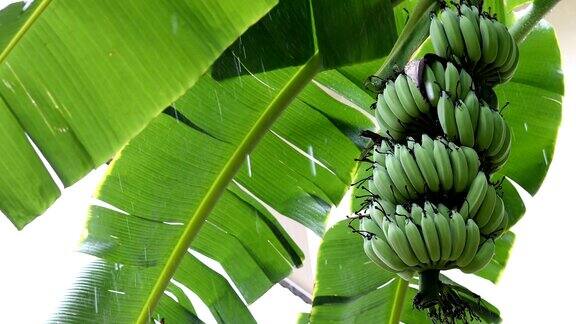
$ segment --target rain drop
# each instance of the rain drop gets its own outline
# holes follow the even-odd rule
[[[314,153],[312,145],[308,146],[308,154],[310,155],[311,159],[309,159],[310,163],[311,170],[312,176],[316,176],[317,172],[316,168],[316,164],[314,160]]]
[[[545,165],[548,165],[549,161],[548,163],[548,160],[545,149],[542,149],[542,152],[544,160]]]
[[[252,177],[252,171],[250,155],[248,155],[250,154],[246,155],[246,160],[248,172],[248,176],[251,177]]]
[[[177,14],[173,14],[171,20],[172,32],[175,36],[178,32],[179,26],[179,20]]]

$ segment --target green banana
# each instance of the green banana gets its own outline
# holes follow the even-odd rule
[[[386,161],[386,168],[391,179],[398,191],[402,193],[406,198],[413,198],[417,196],[417,194],[415,190],[410,183],[408,179],[406,174],[403,169],[401,163],[395,154],[387,156]]]
[[[468,182],[467,180],[468,185],[472,183],[477,174],[479,170],[480,165],[480,161],[478,155],[474,149],[467,147],[461,147],[462,150],[466,158],[468,170]]]
[[[469,111],[467,107],[464,102],[460,100],[457,104],[455,110],[455,119],[458,131],[459,140],[462,145],[469,147],[474,147],[475,139],[474,134],[474,130],[471,119]]]
[[[482,41],[482,60],[485,64],[489,64],[494,62],[498,53],[498,34],[491,20],[483,16],[480,19],[480,25],[479,23],[481,37]]]
[[[415,224],[420,225],[421,225],[421,223],[424,211],[420,206],[414,203],[413,205],[412,203],[411,214],[412,220]]]
[[[421,141],[421,145],[425,150],[429,151],[433,151],[434,145],[434,141],[431,137],[426,134],[422,134]]]
[[[389,149],[387,145],[382,145],[378,148],[373,149],[373,159],[377,166],[385,166],[385,159],[387,154],[389,154]],[[384,140],[381,144],[385,144]]]
[[[382,198],[379,202],[378,206],[381,206],[384,210],[384,211],[387,215],[391,215],[395,213],[396,209],[396,205],[393,202],[383,199]],[[381,222],[379,225],[382,226]]]
[[[460,256],[456,261],[457,267],[462,268],[470,264],[477,252],[480,241],[480,234],[479,229],[475,222],[472,219],[468,219],[466,227],[466,241],[463,252]]]
[[[497,236],[501,236],[508,228],[508,224],[510,220],[509,217],[508,213],[506,212],[501,223],[500,224],[497,228],[491,235],[498,234]]]
[[[445,77],[445,70],[442,64],[438,61],[435,61],[431,63],[431,68],[434,74],[436,80],[441,89],[445,89],[446,88]]]
[[[478,172],[470,187],[465,200],[460,210],[460,214],[465,218],[473,218],[478,211],[483,201],[487,191],[489,185],[486,176],[483,171]]]
[[[480,35],[479,21],[480,15],[479,16],[477,9],[476,11],[471,8],[476,6],[467,6],[469,5],[463,3],[460,7],[460,11],[462,15],[466,17],[471,21],[475,31],[477,35]]]
[[[496,68],[501,68],[505,64],[509,57],[511,45],[512,47],[513,41],[506,27],[501,23],[497,21],[493,21],[494,26],[497,32],[498,42],[498,53],[493,63]]]
[[[390,224],[394,223],[394,220],[391,218],[386,218],[385,220],[384,218],[381,227],[382,231],[384,234],[384,239],[388,240],[387,239],[388,233],[388,229],[390,225]]]
[[[441,203],[438,203],[437,208],[438,212],[442,214],[446,217],[449,217],[450,213],[450,209],[445,205]]]
[[[394,220],[398,227],[403,231],[408,220],[411,216],[410,212],[409,212],[401,205],[397,205],[395,211],[394,216]]]
[[[409,115],[407,113],[404,109],[398,97],[395,86],[394,82],[388,81],[384,90],[384,98],[387,105],[396,117],[397,119],[406,124],[412,122],[413,118]]]
[[[428,103],[424,97],[414,81],[413,82],[411,78],[407,78],[407,82],[409,86],[412,97],[414,102],[416,103],[417,107],[421,113],[425,114],[429,113],[430,109],[430,107]]]
[[[387,264],[378,257],[374,251],[373,247],[370,241],[371,240],[364,240],[363,245],[364,251],[370,260],[386,270],[391,272],[395,272],[395,270],[387,265]]]
[[[413,156],[408,150],[406,146],[401,146],[399,152],[399,158],[402,166],[406,174],[408,179],[412,185],[415,189],[417,193],[424,193],[426,184],[419,167],[416,161]]]
[[[390,138],[396,140],[400,140],[403,136],[403,132],[399,132],[392,128],[382,117],[377,111],[375,115],[375,116],[377,123],[379,127],[379,134],[386,138]]]
[[[387,218],[387,217],[384,211],[383,211],[379,208],[376,207],[376,205],[374,205],[370,207],[370,209],[369,214],[371,219],[380,227],[381,227],[384,219]],[[381,200],[384,201],[386,200]]]
[[[369,240],[372,246],[374,252],[380,260],[382,260],[388,267],[392,269],[396,272],[401,272],[406,270],[409,268],[399,257],[389,244],[388,244],[386,239],[372,238],[374,239]]]
[[[397,132],[404,133],[405,128],[398,119],[393,113],[388,105],[384,99],[384,95],[379,93],[376,106],[376,111],[381,117],[387,125],[389,125],[391,129],[395,130]]]
[[[404,280],[409,282],[414,279],[415,270],[408,270],[402,272],[396,273],[398,276]]]
[[[428,201],[425,201],[423,210],[429,215],[435,214],[437,210],[433,204]]]
[[[500,79],[500,83],[504,83],[511,79],[515,72],[518,64],[519,58],[519,50],[517,44],[512,40],[513,41],[513,45],[512,46],[513,50],[510,56],[509,61],[507,61],[501,70]]]
[[[413,118],[417,118],[421,115],[416,104],[413,99],[407,80],[407,78],[404,74],[400,74],[396,79],[395,84],[395,88],[398,97],[406,113]]]
[[[481,227],[482,234],[489,235],[496,231],[504,219],[507,215],[504,204],[501,198],[498,196],[495,201],[495,207],[491,216],[490,220],[486,223],[484,227]]]
[[[457,212],[453,212],[451,216],[450,223],[450,229],[452,237],[452,249],[449,260],[454,261],[458,259],[462,253],[464,249],[466,241],[466,224],[463,217]]]
[[[431,19],[430,31],[430,35],[434,51],[437,55],[443,57],[447,57],[450,48],[447,37],[441,22],[436,15],[433,15]]]
[[[478,149],[482,151],[486,150],[491,144],[494,131],[494,119],[492,115],[492,111],[486,104],[481,106],[476,136],[477,141],[476,141]]]
[[[495,188],[492,186],[488,186],[486,194],[480,207],[477,213],[473,219],[481,229],[488,224],[493,213],[496,205],[497,196]]]
[[[441,186],[443,190],[447,192],[451,190],[453,186],[453,173],[448,152],[445,145],[438,140],[434,140],[434,149],[433,153],[435,165],[438,173]]]
[[[416,256],[420,263],[426,264],[431,262],[423,239],[419,229],[411,220],[406,225],[405,230],[406,236],[410,244],[412,250]]]
[[[460,16],[459,23],[461,32],[462,32],[464,42],[466,46],[466,51],[471,62],[475,63],[479,61],[482,55],[480,40],[480,35],[477,31],[473,21],[470,20],[467,16],[463,15],[464,16]]]
[[[457,147],[452,143],[449,144],[450,150],[450,161],[452,168],[453,173],[454,191],[458,193],[463,191],[467,189],[468,185],[468,171],[467,160],[465,155],[461,148]]]
[[[480,104],[475,92],[471,91],[470,91],[465,98],[464,101],[465,104],[469,113],[472,124],[472,131],[475,131],[477,127],[477,123],[479,118],[480,108]]]
[[[422,232],[425,244],[431,261],[436,262],[440,260],[441,255],[439,238],[435,223],[431,216],[433,214],[426,212],[422,220]]]
[[[408,198],[398,191],[391,179],[385,167],[378,167],[374,169],[373,178],[373,183],[377,190],[377,194],[381,197],[397,204],[406,201]]]
[[[510,37],[511,46],[509,58],[501,69],[502,75],[506,75],[511,71],[515,71],[518,60],[519,54],[519,50],[516,43],[513,38],[509,35]]]
[[[433,106],[437,106],[441,93],[441,89],[437,83],[437,81],[431,68],[426,66],[424,73],[424,82],[425,90],[427,97],[429,101]]]
[[[494,165],[499,167],[503,165],[507,160],[509,156],[511,148],[511,133],[510,129],[508,125],[506,125],[504,134],[505,134],[504,143],[500,151],[493,156],[491,158]]]
[[[459,83],[457,88],[458,90],[458,98],[466,98],[469,93],[473,90],[474,90],[474,86],[472,77],[463,69],[460,72]]]
[[[419,144],[415,144],[414,149],[414,153],[416,160],[416,162],[419,168],[428,188],[432,192],[438,192],[440,188],[440,184],[438,174],[434,165],[434,162],[424,148]]]
[[[367,218],[363,218],[360,223],[360,230],[365,231],[371,234],[375,235],[380,238],[385,238],[385,234],[383,232],[381,228],[376,222],[375,220]]]
[[[498,112],[494,112],[492,115],[494,122],[493,121],[494,128],[493,135],[490,146],[487,149],[488,156],[492,157],[497,153],[498,153],[504,144],[505,138],[506,140],[505,133],[506,123],[503,118]]]
[[[411,267],[418,265],[419,261],[414,254],[411,248],[404,232],[395,224],[391,223],[388,228],[388,232],[387,239],[389,244],[400,258],[405,264]]]
[[[437,232],[440,243],[441,257],[439,258],[443,261],[448,261],[450,257],[452,250],[452,238],[449,223],[447,218],[441,213],[436,213],[433,217]]]
[[[458,57],[463,57],[464,53],[464,41],[460,30],[459,21],[458,17],[454,11],[449,9],[444,9],[441,14],[440,19],[441,22],[447,37],[447,39],[453,54]]]
[[[478,271],[484,268],[491,260],[495,253],[495,244],[493,240],[489,239],[482,244],[478,250],[476,254],[470,263],[461,269],[464,273],[473,273]]]
[[[446,92],[442,92],[442,95],[438,103],[437,108],[438,119],[443,130],[449,140],[454,140],[458,135],[458,131],[456,123],[455,114],[455,109],[452,100]]]
[[[455,65],[448,61],[445,71],[445,90],[449,95],[452,100],[456,100],[459,94],[458,91],[458,86],[460,83],[460,74],[458,70]]]

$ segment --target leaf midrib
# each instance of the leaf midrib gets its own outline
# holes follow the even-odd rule
[[[250,153],[265,135],[284,110],[297,95],[321,69],[321,61],[319,53],[315,53],[308,62],[299,69],[265,109],[228,159],[211,185],[204,195],[167,260],[143,306],[136,322],[143,324],[147,323],[152,311],[155,307],[192,242],[210,213],[243,163],[246,155]]]
[[[19,29],[18,31],[12,38],[8,44],[0,54],[0,64],[4,63],[4,62],[8,56],[18,43],[41,15],[52,1],[53,0],[39,0],[40,2],[37,7],[32,10],[34,10],[31,15],[26,21]]]

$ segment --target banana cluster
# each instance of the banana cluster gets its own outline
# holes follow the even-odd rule
[[[436,206],[426,201],[423,207],[413,204],[410,211],[399,205],[394,216],[387,215],[376,208],[371,214],[371,219],[362,219],[361,230],[372,233],[372,237],[364,242],[364,250],[371,260],[387,270],[401,274],[404,278],[410,278],[414,273],[434,269],[444,270],[458,268],[467,273],[471,273],[479,270],[489,263],[495,252],[494,238],[482,238],[481,230],[474,220],[463,217],[459,212],[451,211],[441,204]]]
[[[506,230],[510,220],[503,201],[491,179],[491,173],[504,165],[511,151],[511,131],[498,109],[492,86],[510,79],[518,63],[518,48],[504,26],[476,7],[462,4],[455,9],[444,8],[440,14],[433,17],[430,32],[436,55],[429,54],[419,63],[409,65],[404,72],[387,81],[384,90],[379,94],[374,109],[381,139],[375,142],[372,158],[372,175],[366,179],[369,196],[360,215],[360,232],[365,233],[364,250],[371,260],[386,269],[409,279],[417,272],[421,273],[456,268],[468,273],[478,271],[490,262],[495,252],[495,240]],[[417,77],[408,76],[414,71]],[[411,71],[412,66],[417,66],[417,70]]]
[[[480,171],[472,183],[465,199],[458,212],[464,217],[472,219],[478,226],[482,234],[488,237],[496,238],[502,234],[506,229],[509,221],[507,212],[502,199],[498,194],[493,186],[489,184],[486,175]]]
[[[433,15],[430,27],[430,36],[434,50],[437,55],[450,60],[454,60],[460,64],[469,68],[478,80],[490,85],[507,82],[513,75],[518,64],[519,52],[517,45],[505,26],[485,12],[481,13],[478,7],[463,3],[454,8],[445,7],[438,15]]]
[[[424,134],[420,143],[410,140],[404,145],[397,144],[391,147],[385,142],[375,149],[373,157],[375,162],[373,178],[369,183],[370,190],[386,201],[395,204],[401,204],[438,193],[461,193],[467,191],[479,171],[480,161],[476,152],[468,147],[459,147],[452,143],[438,139],[434,140]]]
[[[436,108],[437,117],[443,132],[448,140],[458,142],[462,145],[473,148],[481,152],[484,158],[490,162],[493,170],[498,170],[507,159],[510,153],[511,143],[511,134],[509,128],[501,114],[497,111],[490,108],[486,102],[479,100],[469,74],[463,69],[459,71],[452,63],[448,62],[445,67],[437,60],[425,65],[423,80],[427,98]]]
[[[401,74],[396,77],[395,81],[387,80],[385,90],[379,95],[377,100],[375,116],[384,136],[395,140],[399,140],[403,138],[408,134],[426,123],[426,117],[430,112],[430,106],[428,102],[421,93],[415,82],[404,74]]]

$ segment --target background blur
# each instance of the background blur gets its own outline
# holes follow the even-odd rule
[[[560,2],[547,19],[553,24],[556,29],[562,53],[565,88],[563,119],[554,158],[544,184],[535,198],[526,197],[527,214],[513,229],[517,236],[515,245],[506,270],[497,286],[481,279],[455,271],[448,274],[500,308],[505,323],[566,323],[568,318],[573,318],[573,303],[576,284],[570,273],[576,266],[573,249],[576,245],[576,210],[571,204],[576,201],[576,156],[572,150],[575,145],[569,141],[576,139],[576,113],[572,108],[576,101],[576,1],[565,0]],[[5,217],[0,216],[0,304],[2,323],[42,323],[55,311],[66,290],[74,281],[82,266],[90,261],[91,257],[74,252],[81,237],[87,208],[93,191],[106,168],[100,168],[72,187],[65,191],[62,197],[44,215],[18,233]],[[298,313],[308,311],[310,306],[278,285],[250,307],[259,323],[294,323]],[[312,289],[314,273],[314,262],[319,239],[293,222],[284,221],[307,253],[307,263],[289,279],[308,292]],[[206,308],[195,304],[201,318],[209,323],[215,322]],[[14,1],[0,0],[0,9]]]

